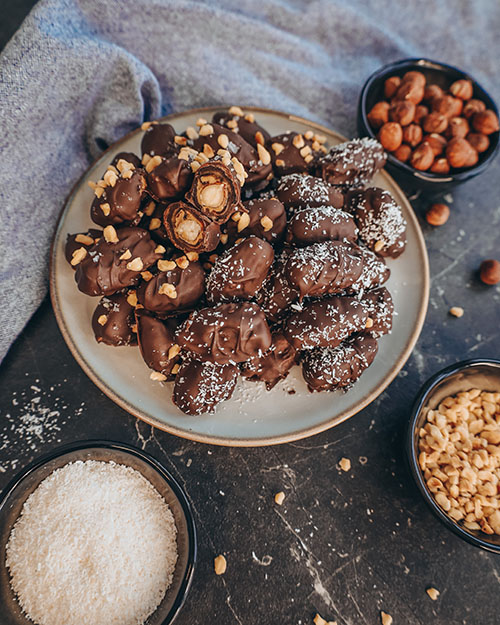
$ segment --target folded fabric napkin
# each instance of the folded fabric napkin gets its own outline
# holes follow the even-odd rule
[[[411,56],[425,56],[449,62],[470,71],[499,99],[498,36],[500,29],[500,2],[460,0],[420,0],[401,4],[388,0],[320,0],[314,1],[284,0],[206,0],[41,0],[9,43],[0,58],[0,257],[0,291],[4,300],[0,309],[0,361],[41,301],[47,291],[49,250],[56,219],[71,188],[101,151],[145,120],[189,108],[220,104],[257,105],[285,110],[326,124],[347,135],[355,135],[355,109],[359,91],[367,76],[384,63]]]

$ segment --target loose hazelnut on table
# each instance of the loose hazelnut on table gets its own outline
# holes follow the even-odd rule
[[[426,171],[430,168],[434,160],[434,154],[431,148],[428,143],[424,142],[417,147],[414,151],[411,156],[410,161],[411,166],[418,170],[422,171]]]
[[[463,100],[468,100],[472,98],[473,92],[473,86],[471,81],[463,79],[455,81],[451,86],[449,90],[452,95]]]
[[[402,162],[407,162],[410,157],[412,151],[410,146],[405,144],[403,144],[396,150],[393,153],[395,157],[396,158]]]
[[[398,123],[402,126],[405,126],[411,123],[414,119],[416,109],[416,105],[410,101],[395,101],[393,105],[389,108],[389,116],[391,120]]]
[[[390,100],[396,93],[398,89],[401,84],[401,78],[397,76],[394,76],[387,78],[384,84],[384,96]]]
[[[477,113],[482,112],[486,110],[486,106],[484,102],[480,100],[476,99],[472,99],[465,103],[462,113],[465,118],[469,119]]]
[[[489,285],[495,285],[500,283],[500,261],[493,259],[483,260],[480,266],[480,278],[483,283]]]
[[[396,150],[401,144],[403,139],[403,133],[402,128],[399,123],[393,122],[388,122],[382,126],[379,132],[378,137],[380,142],[385,149],[391,152]]]
[[[422,140],[423,133],[422,129],[419,125],[415,124],[410,124],[403,129],[403,139],[405,143],[412,147],[416,147]]]
[[[367,117],[369,121],[371,126],[375,129],[381,128],[380,127],[389,121],[389,110],[390,106],[388,102],[377,102],[372,108]]]
[[[488,136],[481,133],[476,133],[472,132],[465,137],[470,144],[477,152],[481,153],[487,150],[489,146],[490,142]]]
[[[450,209],[446,204],[436,203],[429,208],[426,213],[426,220],[430,225],[435,226],[440,226],[447,222],[450,214]]]
[[[454,306],[449,309],[449,313],[453,316],[458,318],[462,317],[464,313],[464,309],[463,308]]]
[[[434,111],[433,110],[423,121],[423,127],[425,132],[432,133],[443,133],[447,129],[448,125],[448,118],[444,114]]]
[[[492,110],[485,110],[485,111],[477,113],[473,116],[472,121],[472,125],[475,131],[487,135],[494,133],[500,129],[498,117],[496,115]]]

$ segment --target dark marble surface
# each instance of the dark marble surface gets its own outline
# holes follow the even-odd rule
[[[499,288],[481,286],[475,273],[482,258],[498,256],[500,205],[497,192],[500,169],[499,159],[486,174],[453,191],[450,222],[435,230],[422,222],[430,257],[432,282],[429,309],[424,329],[410,360],[387,390],[369,407],[340,426],[312,438],[282,446],[252,449],[218,448],[182,440],[143,424],[113,404],[92,384],[73,359],[58,330],[49,302],[45,302],[10,352],[0,370],[0,489],[27,463],[61,443],[90,438],[114,439],[139,446],[161,461],[184,486],[193,507],[199,535],[199,556],[191,591],[177,621],[178,625],[216,622],[222,625],[310,624],[316,611],[341,625],[379,624],[381,609],[393,615],[394,625],[449,624],[494,625],[500,621],[500,559],[471,546],[451,534],[433,517],[417,491],[405,465],[403,437],[412,401],[422,383],[436,370],[464,358],[500,357]],[[223,552],[229,565],[225,576],[214,576],[213,558]],[[450,306],[462,306],[466,312],[460,320],[447,315]],[[344,456],[353,462],[350,472],[341,472],[336,464]],[[424,590],[432,585],[442,593],[437,601],[431,601]],[[412,203],[420,215],[429,202],[426,198],[415,198]],[[273,495],[282,489],[287,496],[282,507],[273,504]]]

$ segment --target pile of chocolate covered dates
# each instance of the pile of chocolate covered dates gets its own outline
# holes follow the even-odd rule
[[[375,139],[358,139],[326,149],[324,137],[311,131],[272,136],[248,113],[235,106],[177,134],[170,124],[143,123],[142,154],[118,153],[96,184],[90,214],[97,227],[68,237],[65,256],[74,269],[77,286],[86,295],[102,297],[91,320],[96,340],[111,346],[138,345],[154,381],[174,380],[173,401],[185,414],[212,413],[217,404],[231,397],[239,375],[251,380],[264,381],[268,390],[287,375],[294,364],[300,363],[310,391],[332,391],[352,385],[375,358],[378,337],[390,331],[394,304],[384,284],[390,274],[383,257],[398,257],[404,250],[406,225],[399,207],[387,191],[369,186],[372,177],[386,162],[383,148]]]

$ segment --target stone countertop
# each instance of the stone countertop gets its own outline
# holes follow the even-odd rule
[[[199,555],[191,590],[176,624],[210,623],[216,615],[219,625],[310,624],[316,612],[340,625],[373,625],[380,622],[380,609],[394,616],[394,625],[448,624],[495,625],[500,611],[500,559],[463,542],[433,517],[417,490],[406,467],[403,440],[412,401],[423,382],[440,368],[466,358],[500,357],[499,287],[486,287],[477,280],[477,269],[482,259],[498,256],[500,201],[497,194],[500,165],[499,158],[484,175],[461,186],[445,199],[451,206],[451,217],[444,227],[433,229],[420,219],[429,251],[432,281],[428,314],[423,332],[407,364],[384,393],[366,409],[338,427],[311,438],[281,446],[250,449],[222,448],[186,441],[154,429],[121,410],[94,386],[73,359],[59,332],[49,301],[45,302],[11,350],[0,371],[0,489],[29,461],[59,445],[82,439],[99,438],[122,441],[143,448],[165,465],[184,487],[192,505],[199,536]],[[228,561],[227,573],[219,578],[213,572],[213,558],[222,552]],[[420,197],[411,200],[421,217],[430,200]],[[464,307],[464,316],[458,320],[447,313],[451,305]],[[344,473],[337,465],[342,456],[351,459],[352,469]],[[281,490],[287,495],[281,508],[273,502],[274,494]],[[442,593],[435,602],[425,592],[431,585]],[[0,46],[13,26],[6,22],[0,37]],[[28,9],[32,2],[15,3]]]

